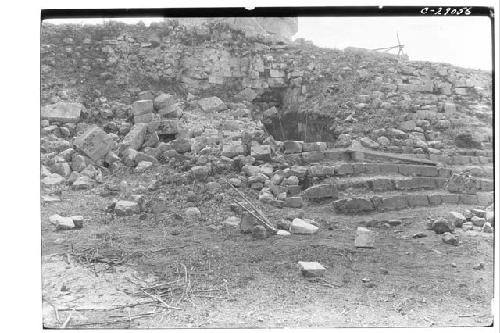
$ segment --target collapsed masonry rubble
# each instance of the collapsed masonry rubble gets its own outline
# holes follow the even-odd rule
[[[175,183],[205,183],[220,186],[213,178],[228,175],[232,187],[255,192],[262,207],[298,209],[311,205],[328,204],[336,214],[361,214],[449,204],[471,205],[486,208],[493,202],[491,108],[491,78],[488,73],[458,68],[450,65],[416,62],[352,47],[343,51],[322,49],[300,40],[294,42],[244,33],[226,22],[208,22],[191,26],[168,21],[149,27],[120,25],[74,29],[70,26],[47,26],[42,31],[42,88],[41,133],[42,185],[48,187],[69,186],[76,191],[93,189],[110,173],[124,169],[139,174],[165,166],[175,171]],[[432,229],[441,234],[452,233],[455,226],[466,229],[469,223],[490,233],[494,223],[490,207],[483,216],[460,217],[458,213],[434,222]],[[303,216],[293,216],[277,222],[276,234],[315,234],[321,225]],[[255,215],[240,214],[224,221],[261,240],[269,231]],[[136,215],[147,209],[142,196],[130,195],[113,202],[108,209],[119,216]],[[360,247],[373,247],[370,230],[358,229]],[[187,220],[196,221],[203,214],[193,206],[183,213]],[[71,226],[70,221],[60,217],[55,223]],[[458,244],[447,235],[446,242]]]

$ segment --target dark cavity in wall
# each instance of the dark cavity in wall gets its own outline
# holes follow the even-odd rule
[[[176,135],[174,134],[158,134],[159,141],[162,142],[169,142],[176,139]]]
[[[254,105],[257,105],[262,112],[274,106],[279,112],[262,120],[267,132],[272,135],[274,139],[282,141],[287,140],[297,140],[310,142],[319,141],[327,141],[332,142],[336,141],[336,137],[331,129],[333,122],[331,118],[310,113],[301,112],[299,109],[300,93],[300,89],[291,87],[284,88],[271,88],[267,89],[258,97],[253,100]]]

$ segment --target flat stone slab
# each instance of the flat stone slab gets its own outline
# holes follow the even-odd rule
[[[338,192],[336,186],[333,184],[319,184],[308,188],[303,192],[303,197],[307,199],[313,199],[332,198],[337,199],[338,197]]]
[[[59,102],[54,104],[48,105],[41,108],[41,119],[46,119],[50,121],[58,121],[66,123],[72,123],[80,121],[81,112],[85,110],[85,107],[79,103],[75,103]]]
[[[374,248],[375,242],[375,232],[364,227],[358,227],[356,233],[355,243],[355,247],[360,248]]]
[[[125,201],[121,200],[123,201],[118,201],[115,206],[115,214],[121,216],[127,216],[135,214],[140,212],[140,208],[139,203],[132,201]]]
[[[326,270],[320,263],[316,262],[305,262],[299,261],[298,264],[301,270],[303,276],[308,277],[319,277],[323,276]]]

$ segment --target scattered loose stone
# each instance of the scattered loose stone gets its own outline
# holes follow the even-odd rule
[[[414,238],[423,238],[427,237],[427,234],[426,234],[422,232],[419,232],[415,234],[411,237]]]
[[[323,276],[326,270],[320,263],[316,262],[305,262],[299,261],[298,263],[300,267],[302,275],[306,277],[319,277]]]
[[[282,236],[288,236],[292,234],[289,231],[285,230],[278,230],[277,233],[277,235]]]
[[[362,227],[358,227],[356,233],[355,243],[355,247],[360,248],[374,248],[375,238],[375,232],[366,228]]]
[[[291,227],[291,222],[285,219],[281,219],[283,220],[278,221],[277,226],[278,229],[283,230],[289,231]]]
[[[486,233],[493,233],[493,229],[490,223],[488,222],[486,222],[483,226],[482,231]]]
[[[481,209],[470,209],[471,213],[478,217],[483,218],[486,216],[486,211]]]
[[[449,220],[454,223],[455,227],[462,227],[463,223],[467,222],[466,221],[466,219],[464,215],[460,213],[456,212],[449,212],[448,217]]]
[[[444,243],[456,246],[459,244],[459,240],[457,236],[452,234],[448,232],[445,232],[442,236],[442,240]]]
[[[153,165],[153,163],[148,161],[140,161],[135,169],[137,171],[143,171],[152,167]]]
[[[223,224],[232,227],[239,227],[241,220],[239,217],[233,216],[231,216],[227,218],[221,223]]]
[[[121,216],[128,216],[139,213],[140,212],[140,208],[139,203],[132,201],[126,201],[122,200],[117,202],[116,203],[114,211],[116,215]]]
[[[457,267],[456,263],[451,263],[451,267],[456,268]]]
[[[464,231],[473,230],[473,226],[472,222],[467,222],[463,224],[462,227],[462,228]]]
[[[266,230],[263,226],[259,225],[255,225],[252,231],[252,238],[258,240],[265,239],[267,234]]]
[[[455,226],[454,222],[448,220],[443,218],[438,218],[438,219],[434,221],[433,228],[434,232],[438,234],[442,234],[448,232],[454,232]]]
[[[298,218],[295,218],[292,222],[290,229],[291,233],[298,234],[312,234],[318,231],[319,228],[310,223]]]
[[[483,270],[485,266],[486,265],[482,262],[479,263],[473,266],[473,269],[476,270]]]
[[[475,226],[479,227],[483,227],[486,222],[486,220],[477,216],[473,216],[471,219],[472,224]]]
[[[190,207],[185,210],[185,212],[186,220],[189,222],[194,222],[200,219],[201,217],[201,213],[199,209],[195,207]]]
[[[73,218],[69,217],[64,217],[57,214],[53,215],[49,217],[49,222],[54,225],[55,225],[57,230],[70,230],[76,228]]]

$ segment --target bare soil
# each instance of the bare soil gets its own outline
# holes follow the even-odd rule
[[[233,214],[228,206],[237,195],[229,190],[221,179],[215,179],[222,185],[221,189],[210,192],[204,184],[175,185],[167,184],[154,191],[145,189],[156,179],[164,176],[165,168],[161,166],[144,173],[119,172],[105,178],[105,182],[87,191],[60,190],[62,202],[42,203],[41,214],[44,323],[45,327],[90,328],[152,328],[181,327],[205,328],[298,327],[419,327],[442,326],[490,326],[493,320],[490,306],[493,295],[493,234],[456,229],[461,243],[457,246],[445,244],[438,235],[424,227],[425,218],[474,207],[461,205],[446,205],[359,216],[336,215],[329,201],[304,206],[305,216],[320,223],[319,233],[311,235],[272,236],[258,241],[234,227],[224,226],[221,221]],[[104,211],[116,196],[106,190],[106,184],[117,184],[123,179],[146,198],[146,212],[128,217],[119,217]],[[403,224],[393,227],[370,227],[377,232],[376,247],[371,249],[354,248],[355,229],[365,221],[403,219]],[[81,215],[87,219],[81,230],[55,231],[48,221],[49,216],[56,213],[64,216]],[[317,261],[328,269],[322,279],[303,278],[297,265],[297,261]],[[243,190],[274,222],[282,218],[289,210],[258,204],[256,190]],[[199,221],[186,221],[182,212],[189,206],[197,206],[203,215]],[[191,189],[197,196],[195,203],[186,202],[187,193]],[[412,238],[416,232],[422,232],[428,237]],[[476,270],[472,266],[484,262],[484,269]],[[42,189],[42,195],[58,192]],[[150,288],[163,283],[164,287]]]

